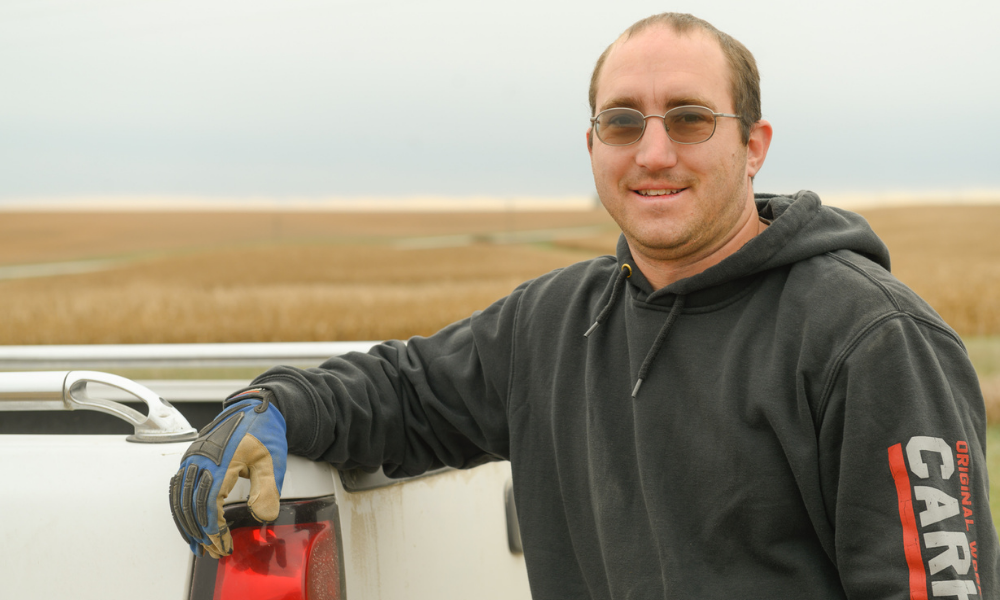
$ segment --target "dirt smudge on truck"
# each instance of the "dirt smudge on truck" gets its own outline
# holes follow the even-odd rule
[[[394,485],[375,490],[351,493],[351,502],[347,503],[349,523],[346,528],[345,566],[347,580],[360,596],[366,598],[381,598],[384,588],[380,564],[395,564],[398,557],[394,556],[401,551],[399,535],[403,530],[403,485]]]

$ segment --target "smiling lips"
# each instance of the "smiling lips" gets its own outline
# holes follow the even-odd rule
[[[680,189],[659,189],[637,190],[632,190],[636,193],[640,195],[649,197],[651,196],[655,196],[674,195],[682,191],[687,188]]]

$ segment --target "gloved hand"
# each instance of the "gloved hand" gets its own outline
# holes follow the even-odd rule
[[[265,389],[256,389],[243,392],[229,399],[238,401],[229,406],[202,431],[182,457],[180,470],[170,479],[170,507],[177,527],[195,555],[201,555],[199,544],[214,558],[231,554],[233,542],[223,512],[223,503],[239,477],[250,478],[249,508],[253,517],[262,522],[275,521],[279,512],[279,496],[286,469],[287,451],[286,428],[284,419],[273,403],[273,393]]]

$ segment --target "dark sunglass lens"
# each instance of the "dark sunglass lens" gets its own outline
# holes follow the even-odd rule
[[[665,116],[665,124],[670,137],[679,143],[698,143],[706,140],[714,133],[715,118],[711,111],[701,107],[680,107],[667,112]]]
[[[629,109],[610,109],[599,114],[597,122],[597,134],[603,142],[610,145],[623,145],[632,143],[639,139],[643,131],[644,121],[642,114],[637,111]]]

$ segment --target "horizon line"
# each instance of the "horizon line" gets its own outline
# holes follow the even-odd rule
[[[313,197],[168,195],[137,194],[133,195],[92,195],[0,198],[0,212],[314,212],[509,212],[574,211],[593,210],[601,206],[596,195],[539,196],[517,195],[479,196],[417,195],[395,196],[337,196]],[[865,208],[898,207],[913,205],[979,205],[1000,204],[1000,189],[970,189],[966,190],[925,190],[851,191],[819,193],[823,204],[843,208]]]

